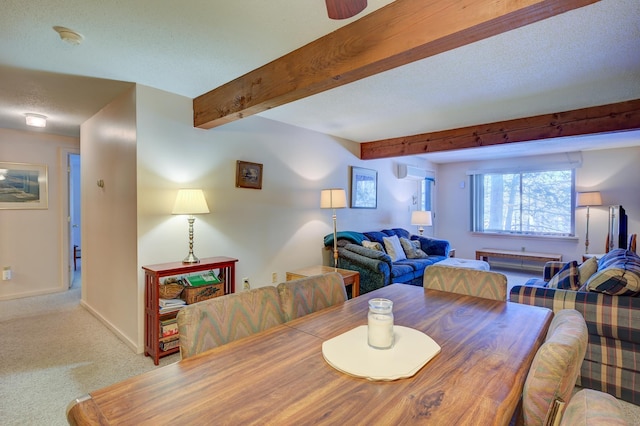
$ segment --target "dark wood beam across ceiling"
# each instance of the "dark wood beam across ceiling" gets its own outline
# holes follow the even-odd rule
[[[397,0],[319,39],[194,99],[194,127],[209,129],[233,121],[404,65],[578,8],[594,3],[600,0],[524,0],[514,1],[480,0],[457,2],[446,0]]]
[[[640,129],[640,99],[623,102],[562,112],[449,130],[361,143],[361,159],[375,159],[414,155],[495,145],[548,139],[552,138],[593,134]]]

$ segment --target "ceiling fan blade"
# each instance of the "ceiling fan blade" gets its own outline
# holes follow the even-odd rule
[[[356,15],[365,9],[367,5],[367,0],[325,0],[329,18],[334,19],[345,19],[350,18]]]

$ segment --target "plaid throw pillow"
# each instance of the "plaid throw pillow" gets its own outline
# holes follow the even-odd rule
[[[554,288],[568,290],[578,290],[580,286],[579,277],[579,271],[577,261],[571,261],[566,264],[557,274],[552,277],[548,284],[548,288]]]

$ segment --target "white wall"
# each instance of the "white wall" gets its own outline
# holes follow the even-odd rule
[[[348,190],[350,165],[378,170],[378,209],[344,209],[337,212],[339,230],[373,230],[398,226],[408,228],[412,198],[418,191],[417,182],[397,179],[397,162],[392,160],[360,161],[357,144],[257,117],[252,117],[210,130],[195,129],[192,124],[192,99],[138,85],[134,91],[119,98],[82,126],[83,248],[83,303],[135,350],[142,351],[144,319],[143,315],[144,285],[143,265],[179,261],[188,253],[186,217],[170,215],[177,190],[182,187],[204,188],[211,212],[196,218],[194,252],[198,257],[225,256],[237,258],[237,278],[248,277],[253,287],[272,285],[271,277],[274,271],[283,282],[286,271],[328,261],[330,253],[323,249],[323,237],[332,231],[331,212],[319,208],[320,189],[340,186]],[[263,163],[263,190],[235,188],[236,159]],[[104,179],[105,188],[101,189],[95,184],[98,179]]]
[[[467,171],[483,168],[503,166],[506,161],[480,161],[474,162],[443,164],[439,165],[436,192],[439,205],[435,228],[437,236],[448,239],[456,250],[456,257],[475,258],[475,250],[486,247],[514,250],[538,251],[563,254],[563,260],[580,260],[584,249],[586,223],[586,211],[582,208],[576,209],[576,237],[567,239],[551,239],[531,237],[505,236],[488,236],[470,233],[470,198]],[[589,233],[590,253],[604,253],[608,224],[608,205],[619,204],[625,208],[629,219],[629,233],[640,233],[640,151],[640,147],[619,149],[607,149],[571,154],[572,158],[582,158],[582,165],[576,172],[576,191],[596,190],[601,192],[605,207],[591,207]],[[540,157],[508,159],[508,165],[519,166],[541,161]],[[559,156],[548,156],[549,161],[557,161]],[[459,186],[464,181],[464,189]]]
[[[10,265],[14,276],[10,281],[0,281],[0,300],[31,296],[66,290],[68,286],[68,275],[69,255],[68,251],[66,217],[68,209],[66,183],[66,152],[77,152],[79,145],[79,139],[48,134],[41,131],[28,132],[16,130],[0,129],[0,161],[7,162],[43,164],[48,168],[48,208],[29,210],[0,210],[0,268]]]
[[[142,308],[137,293],[138,266],[137,251],[137,219],[136,150],[135,87],[131,88],[81,125],[81,141],[82,159],[81,163],[82,219],[82,303],[133,348],[138,349],[138,310]],[[103,189],[96,184],[100,179],[105,183]]]
[[[190,99],[146,87],[138,86],[138,178],[139,256],[141,265],[180,260],[187,254],[187,223],[185,217],[170,215],[177,190],[182,187],[195,187],[204,189],[212,213],[196,217],[194,252],[198,257],[229,256],[240,259],[237,265],[238,277],[249,277],[253,286],[270,285],[273,271],[283,280],[286,271],[323,262],[323,236],[332,232],[331,211],[319,209],[320,189],[333,187],[349,188],[349,166],[359,166],[378,170],[378,209],[345,209],[337,211],[339,230],[371,230],[401,226],[409,229],[410,207],[418,187],[416,182],[397,179],[397,162],[392,160],[360,161],[354,153],[360,149],[357,144],[254,116],[210,130],[195,129],[192,125],[192,108]],[[264,165],[263,190],[235,188],[236,159],[260,163]]]

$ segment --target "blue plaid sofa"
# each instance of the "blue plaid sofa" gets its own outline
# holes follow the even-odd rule
[[[548,262],[545,267],[542,279],[534,278],[528,281],[525,285],[515,286],[510,290],[510,301],[549,308],[556,312],[563,309],[575,309],[583,315],[586,321],[589,333],[587,350],[577,383],[580,386],[606,392],[619,398],[640,406],[640,258],[636,253],[622,249],[617,249],[608,253],[599,260],[588,261],[596,264],[593,272],[581,277],[581,269],[587,268],[586,262],[579,266],[576,262]]]
[[[358,271],[360,275],[360,295],[393,283],[404,283],[419,286],[423,286],[423,276],[425,268],[448,258],[450,249],[450,242],[444,240],[410,234],[410,232],[402,228],[395,228],[378,231],[363,232],[343,231],[337,233],[338,257],[338,268]],[[418,241],[420,248],[428,256],[424,258],[410,258],[393,261],[390,255],[385,249],[384,238],[393,236]],[[326,248],[333,248],[333,233],[324,237],[324,244]],[[382,250],[377,250],[365,247],[366,243],[378,243]]]

